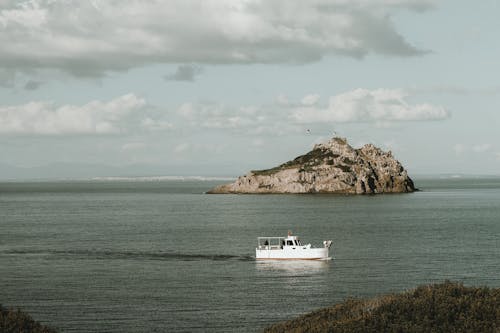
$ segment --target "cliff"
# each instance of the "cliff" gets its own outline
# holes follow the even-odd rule
[[[359,149],[355,149],[348,144],[346,139],[335,137],[327,142],[315,145],[311,151],[292,160],[270,169],[252,171],[245,175],[240,177],[233,183],[218,186],[207,192],[216,194],[225,193],[335,193],[358,194],[393,193],[411,192],[415,191],[414,184],[401,164],[393,157],[391,152],[385,152],[371,144],[366,145]]]

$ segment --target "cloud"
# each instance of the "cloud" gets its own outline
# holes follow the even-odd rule
[[[0,107],[0,135],[99,135],[122,134],[137,132],[151,132],[187,130],[198,130],[231,131],[247,135],[281,135],[304,132],[304,124],[327,124],[345,122],[371,122],[377,125],[394,123],[400,121],[437,120],[449,117],[449,112],[442,107],[429,104],[409,104],[406,100],[408,96],[401,90],[379,89],[375,90],[358,89],[331,97],[328,105],[322,104],[319,94],[310,93],[295,103],[282,94],[272,104],[232,106],[221,102],[203,101],[185,103],[173,110],[148,105],[145,100],[133,94],[127,94],[108,101],[95,100],[82,105],[59,105],[45,101],[35,101],[20,105]],[[480,152],[491,148],[486,145],[478,145],[471,149]]]
[[[147,131],[153,132],[154,131],[159,131],[170,130],[174,128],[176,126],[169,121],[162,119],[161,116],[155,115],[151,115],[153,116],[146,116],[140,120],[140,122],[141,128]]]
[[[290,104],[290,102],[287,96],[283,94],[279,94],[275,99],[275,103],[279,106],[286,106]]]
[[[451,113],[442,107],[426,103],[413,105],[409,104],[407,100],[408,94],[402,90],[398,89],[379,89],[373,90],[361,89],[357,89],[331,97],[327,106],[311,105],[294,106],[291,118],[298,123],[347,122],[371,122],[382,123],[387,122],[441,120],[449,117]]]
[[[164,76],[165,80],[170,81],[186,81],[193,82],[196,76],[202,73],[202,67],[194,65],[180,65],[182,66],[178,66],[175,72],[171,74]]]
[[[461,86],[453,85],[434,85],[436,86],[420,87],[413,87],[406,90],[414,94],[438,94],[442,95],[444,94],[462,96],[471,95],[475,95],[496,96],[500,94],[500,87],[496,86],[489,87],[485,88],[473,88]]]
[[[305,105],[313,105],[317,104],[320,98],[320,95],[318,94],[309,94],[302,98],[301,103]]]
[[[175,0],[167,1],[115,0],[77,1],[32,0],[28,1],[4,1],[0,13],[0,45],[7,45],[0,54],[0,67],[20,71],[47,69],[61,70],[77,76],[101,76],[110,71],[118,71],[155,63],[196,63],[200,64],[257,63],[306,63],[316,61],[327,55],[336,54],[359,58],[371,53],[398,56],[416,56],[426,53],[405,40],[396,29],[391,18],[400,8],[419,12],[433,8],[433,1],[399,0],[381,0],[377,1],[357,0],[266,1],[250,0]],[[180,72],[176,77],[186,75]]]
[[[264,135],[269,134],[278,135],[305,132],[304,124],[315,124],[322,125],[334,123],[373,123],[379,127],[392,127],[396,122],[411,121],[432,121],[446,119],[451,113],[442,107],[426,103],[418,104],[410,104],[407,100],[409,96],[401,89],[378,89],[374,90],[358,89],[352,91],[330,97],[328,105],[322,104],[319,94],[312,93],[305,96],[298,102],[291,101],[284,95],[278,95],[273,104],[237,106],[228,105],[223,103],[205,101],[184,103],[178,108],[176,113],[182,126],[189,126],[200,129],[227,130],[250,135]]]
[[[240,134],[253,135],[263,135],[267,134],[276,135],[282,135],[294,132],[298,132],[302,131],[301,127],[289,122],[286,112],[277,111],[274,105],[264,105],[256,106],[252,105],[242,106],[233,106],[218,102],[206,102],[195,102],[185,103],[177,109],[177,113],[181,118],[180,122],[184,122],[185,125],[200,129],[213,130],[223,130],[236,132]]]
[[[177,145],[173,148],[173,152],[178,156],[186,155],[194,153],[198,155],[198,154],[203,153],[211,153],[218,154],[222,152],[226,148],[227,144],[223,143],[223,144],[199,143],[194,143],[184,142]]]
[[[453,151],[454,151],[456,155],[461,155],[467,151],[467,147],[464,144],[458,143],[453,146]]]
[[[174,151],[177,155],[178,154],[185,152],[189,150],[191,146],[189,143],[184,143],[186,142],[178,144],[174,147]]]
[[[146,105],[145,100],[133,94],[127,94],[106,102],[96,100],[81,106],[71,105],[56,106],[54,103],[37,101],[15,106],[0,107],[0,134],[15,135],[52,135],[75,134],[81,135],[96,134],[116,134],[125,132],[138,121],[134,118],[141,117]]]
[[[186,103],[180,106],[177,111],[178,114],[192,125],[198,127],[216,129],[240,129],[246,127],[255,126],[260,123],[263,123],[269,119],[265,116],[260,108],[252,106],[245,106],[235,107],[215,102],[200,102],[196,103]]]
[[[142,150],[148,146],[148,145],[143,142],[130,142],[122,145],[121,150],[124,151],[133,151]]]
[[[35,90],[39,88],[43,83],[42,81],[28,80],[24,86],[24,89],[27,90]]]
[[[15,80],[16,76],[14,70],[10,68],[6,68],[2,69],[0,63],[0,87],[9,88],[13,88],[15,85]]]
[[[477,153],[481,153],[489,151],[491,149],[492,145],[488,143],[482,143],[484,144],[479,144],[472,146],[472,150]]]
[[[477,154],[485,153],[491,150],[493,146],[489,143],[474,144],[468,145],[460,143],[458,143],[453,146],[453,149],[456,155],[461,155],[468,152],[472,151],[474,153],[479,153]]]

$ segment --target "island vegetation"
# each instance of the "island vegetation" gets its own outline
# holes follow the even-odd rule
[[[57,331],[36,321],[29,315],[23,312],[19,309],[15,310],[16,309],[6,308],[0,305],[0,332],[3,333],[56,333]]]
[[[318,310],[291,320],[273,325],[263,331],[269,333],[288,332],[292,333],[307,332],[313,333],[326,332],[352,333],[373,332],[403,332],[407,333],[418,332],[452,332],[456,333],[469,332],[496,333],[500,332],[500,288],[494,289],[483,287],[467,287],[462,284],[447,281],[440,284],[421,286],[413,290],[397,294],[387,295],[371,299],[350,299],[331,307]]]

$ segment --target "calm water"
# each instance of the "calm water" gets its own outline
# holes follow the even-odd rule
[[[338,302],[350,296],[363,297],[404,290],[421,284],[449,279],[469,284],[500,287],[500,178],[482,179],[415,180],[423,191],[412,194],[371,196],[297,195],[207,195],[202,193],[217,183],[208,181],[0,183],[0,301],[3,305],[20,307],[41,321],[68,332],[256,332],[271,323]],[[253,258],[257,235],[282,236],[291,229],[305,241],[318,245],[325,239],[333,239],[334,260],[327,262],[256,262]]]

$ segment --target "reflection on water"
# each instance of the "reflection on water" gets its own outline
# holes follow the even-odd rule
[[[277,272],[281,275],[307,275],[326,272],[332,263],[333,264],[331,260],[257,260],[255,265],[257,270],[263,272]]]

